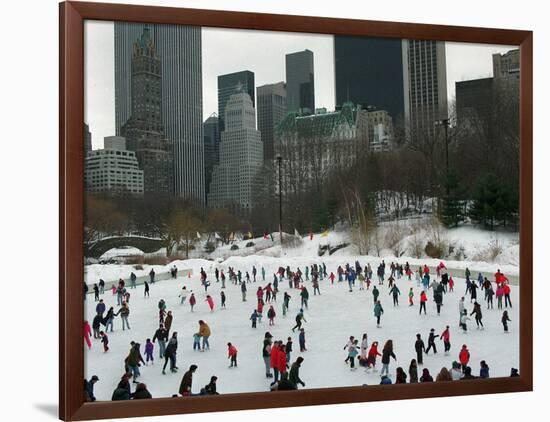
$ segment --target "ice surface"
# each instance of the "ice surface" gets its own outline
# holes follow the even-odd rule
[[[264,319],[252,330],[249,318],[256,304],[255,289],[272,281],[276,267],[289,265],[294,270],[298,265],[303,271],[308,264],[326,262],[328,274],[340,264],[354,263],[356,257],[315,257],[318,242],[337,241],[332,232],[328,238],[306,239],[298,250],[286,250],[281,257],[260,256],[232,257],[221,263],[197,259],[173,262],[166,267],[155,266],[155,271],[165,271],[172,265],[193,269],[193,277],[158,282],[151,285],[150,298],[143,298],[143,285],[130,292],[130,330],[122,331],[120,318],[115,318],[115,332],[109,333],[110,351],[104,354],[100,341],[92,339],[93,348],[85,353],[87,378],[94,374],[101,378],[94,388],[98,400],[109,400],[124,370],[123,360],[127,356],[132,339],[142,344],[142,355],[146,338],[152,338],[158,325],[158,301],[163,297],[174,316],[172,331],[178,331],[178,374],[162,375],[157,346],[155,346],[155,365],[141,366],[141,382],[145,382],[153,397],[169,397],[177,392],[183,374],[191,364],[199,365],[193,381],[193,393],[208,383],[212,375],[218,376],[218,391],[224,393],[269,391],[269,382],[265,377],[261,350],[264,333],[269,330],[277,341],[292,337],[294,344],[291,363],[299,356],[305,357],[300,374],[307,388],[347,386],[379,383],[378,373],[366,374],[362,368],[352,373],[344,361],[347,353],[342,349],[350,335],[360,338],[366,332],[369,342],[378,341],[381,349],[386,339],[393,339],[397,362],[391,361],[390,372],[395,379],[395,368],[400,365],[407,371],[411,359],[415,357],[414,344],[416,332],[421,333],[426,343],[430,327],[440,334],[448,323],[451,329],[451,354],[444,357],[442,341],[437,340],[438,354],[424,357],[424,366],[429,368],[434,378],[443,366],[450,368],[452,360],[457,360],[460,346],[467,343],[471,354],[470,363],[475,375],[479,375],[479,361],[486,360],[490,367],[491,377],[509,375],[510,368],[519,366],[518,299],[518,286],[512,286],[512,300],[515,307],[510,311],[510,334],[504,334],[500,320],[503,311],[496,310],[486,310],[482,292],[478,291],[484,315],[485,331],[477,331],[472,317],[467,335],[460,333],[458,327],[458,301],[465,291],[464,279],[455,274],[455,292],[445,295],[441,315],[437,317],[430,289],[427,316],[418,316],[419,286],[405,278],[396,281],[401,293],[399,307],[393,307],[386,285],[381,287],[380,299],[385,310],[380,328],[376,328],[371,290],[359,291],[358,286],[350,293],[346,282],[330,285],[328,278],[320,282],[321,296],[314,296],[310,282],[305,282],[310,292],[309,309],[305,311],[305,322],[307,352],[299,353],[298,334],[291,331],[300,304],[298,290],[289,289],[287,280],[280,284],[276,312],[275,326],[269,327],[266,316],[268,305],[264,309]],[[266,270],[266,281],[248,284],[248,302],[242,302],[240,287],[226,282],[227,310],[219,309],[221,284],[214,281],[214,267],[227,270],[228,265],[249,273],[256,264],[260,281],[262,264]],[[204,319],[211,327],[211,350],[203,353],[192,351],[192,336],[198,329],[198,319]],[[131,267],[116,265],[88,266],[87,283],[95,282],[90,278],[108,273],[115,278],[128,275]],[[215,311],[211,313],[205,301],[205,293],[199,282],[198,272],[201,266],[207,271],[212,284],[208,292],[215,300]],[[183,284],[198,297],[195,312],[191,313],[188,304],[180,305],[178,296]],[[228,369],[227,342],[232,342],[238,349],[238,369]],[[90,323],[95,312],[94,295],[88,295],[85,312]],[[282,295],[287,290],[292,297],[286,318],[282,317]],[[108,308],[116,305],[116,298],[107,290],[103,298]],[[358,257],[363,267],[369,261],[375,270],[380,258]],[[413,286],[415,306],[409,308],[407,301],[408,288]],[[493,272],[504,266],[484,263],[484,269]],[[413,264],[431,260],[408,260]],[[388,275],[391,259],[386,259]],[[145,266],[142,274],[147,274],[150,268]],[[467,308],[470,312],[472,308],[467,298]]]

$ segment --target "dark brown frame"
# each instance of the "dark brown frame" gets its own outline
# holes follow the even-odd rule
[[[533,168],[532,111],[533,33],[526,31],[357,20],[175,8],[75,2],[60,3],[60,119],[59,123],[60,139],[60,243],[59,368],[59,417],[63,420],[78,420],[282,407],[480,394],[532,391],[533,385],[532,347],[533,341],[532,306],[533,301],[532,270],[532,172]],[[83,69],[84,19],[194,25],[199,26],[386,37],[511,45],[519,45],[521,58],[520,91],[520,134],[521,138],[520,189],[520,290],[520,377],[446,383],[313,389],[289,392],[228,394],[213,397],[167,398],[126,402],[84,403],[82,387],[84,369],[82,280],[83,272],[83,150],[84,82]]]

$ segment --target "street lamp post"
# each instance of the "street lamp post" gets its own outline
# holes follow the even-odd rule
[[[282,170],[281,172],[282,164],[282,157],[279,153],[276,157],[278,164],[278,168],[279,190],[279,230],[281,246],[281,248],[283,244],[282,225]]]

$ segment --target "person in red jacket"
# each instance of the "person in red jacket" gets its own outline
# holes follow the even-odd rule
[[[444,330],[440,336],[441,339],[444,343],[444,351],[445,355],[448,355],[451,347],[450,338],[450,329],[448,325],[447,325],[445,330]]]
[[[281,376],[285,373],[287,372],[286,348],[282,341],[281,340],[279,343],[279,350],[277,355],[278,363],[277,361],[278,369],[278,370]]]
[[[228,357],[230,360],[230,368],[235,367],[237,367],[237,350],[235,346],[230,342],[228,344],[227,342],[228,350]]]
[[[331,271],[329,278],[331,282],[331,284],[333,284],[335,279],[335,274],[332,272]]]
[[[512,304],[510,298],[511,289],[508,282],[505,282],[503,285],[503,290],[505,301],[505,307],[507,308],[509,304],[510,308],[512,308]]]
[[[84,335],[85,341],[89,349],[91,349],[92,345],[90,337],[92,332],[92,330],[90,325],[88,321],[84,321]]]
[[[425,264],[423,269],[423,273],[425,274],[429,274],[429,269],[427,265]]]
[[[449,278],[448,285],[449,283],[449,292],[455,291],[454,290],[454,280],[451,275]]]
[[[425,291],[422,291],[420,295],[420,307],[419,314],[421,314],[423,308],[426,316],[426,303],[428,299]]]
[[[508,278],[502,273],[501,273],[499,268],[495,274],[494,273],[495,280],[497,284],[501,284],[507,282],[508,282]]]
[[[258,287],[257,294],[256,292],[258,303],[263,302],[264,289],[263,291],[262,287]]]
[[[462,371],[464,372],[466,368],[470,358],[470,353],[466,345],[464,344],[461,349],[460,353],[459,354],[459,363],[460,361],[462,367]]]
[[[274,379],[271,385],[273,385],[278,382],[279,378],[279,376],[278,355],[280,350],[279,347],[279,341],[275,341],[272,346],[271,348],[270,359],[270,366],[273,370],[274,375]]]
[[[191,297],[190,295],[189,303],[191,307],[191,312],[193,312],[193,309],[196,303],[196,299],[194,295],[195,294],[191,292]]]
[[[373,342],[369,350],[367,357],[367,371],[371,368],[375,369],[376,361],[376,357],[378,356],[382,356],[378,351],[378,342],[374,341],[376,342]]]
[[[214,309],[214,302],[211,296],[209,295],[207,295],[206,300],[210,309],[212,313]]]
[[[261,324],[261,320],[263,315],[263,311],[264,303],[263,299],[259,301],[257,306],[258,320]]]

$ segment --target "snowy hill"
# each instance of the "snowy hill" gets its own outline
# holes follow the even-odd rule
[[[380,257],[373,255],[373,249],[369,255],[360,255],[356,246],[354,247],[349,230],[330,231],[326,237],[316,233],[311,241],[307,234],[301,237],[301,246],[281,248],[278,233],[273,233],[273,239],[260,237],[246,240],[236,241],[229,245],[219,245],[213,253],[208,254],[203,251],[205,241],[199,242],[195,250],[191,252],[190,258],[202,260],[213,260],[218,262],[233,258],[254,255],[266,257],[298,257],[315,262],[320,259],[339,264],[356,260],[374,262],[384,259],[389,262],[396,260],[403,263],[407,261],[412,265],[422,265],[426,263],[434,268],[441,259],[431,259],[423,252],[421,258],[414,258],[411,253],[411,235],[406,234],[411,222],[392,222],[380,224],[380,236],[384,237],[396,224],[402,225],[403,237],[400,242],[403,254],[397,258],[392,250],[382,247],[380,251]],[[448,268],[462,271],[467,267],[473,272],[479,271],[493,274],[499,267],[505,273],[515,276],[519,275],[519,234],[508,232],[493,232],[469,226],[464,226],[453,229],[442,229],[442,235],[455,252],[448,259],[444,259]],[[331,255],[325,253],[322,258],[318,256],[319,245],[329,245],[333,247],[343,243],[350,244]],[[87,265],[88,278],[100,277],[102,270],[100,265]],[[113,249],[107,252],[104,257],[110,257],[129,254],[129,248]],[[416,235],[424,240],[430,237],[426,230],[420,230]],[[115,266],[111,267],[124,272],[133,271],[129,266]],[[191,268],[190,260],[182,262],[183,268]],[[143,253],[134,248],[131,253],[138,255]],[[149,272],[149,266],[144,266],[144,274]],[[162,266],[155,266],[155,271],[162,271]],[[165,250],[159,250],[156,254],[165,255]],[[233,245],[237,246],[237,250],[230,250]],[[247,248],[251,241],[254,245]],[[110,272],[110,268],[104,270]]]

